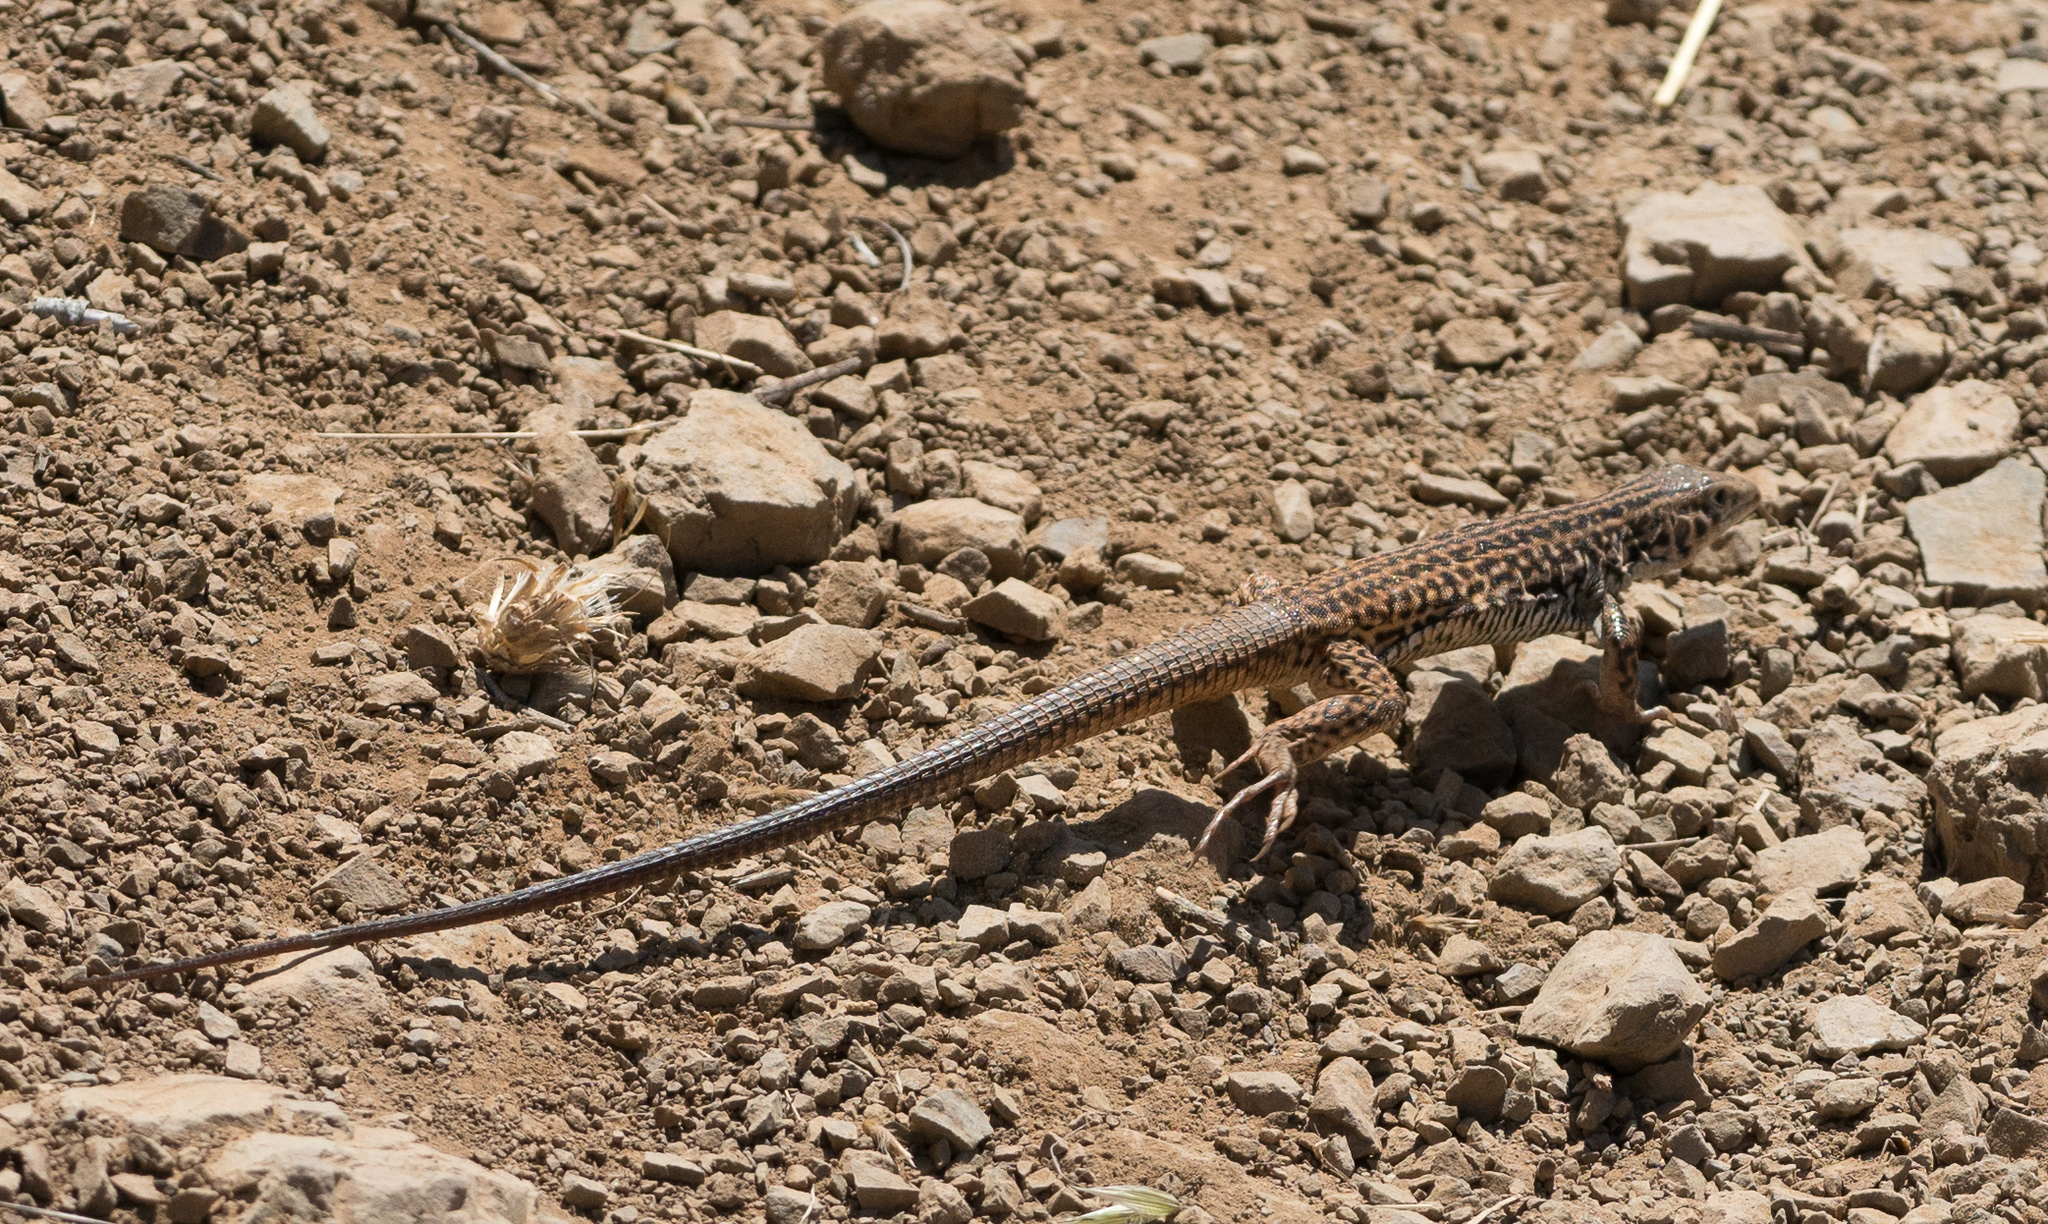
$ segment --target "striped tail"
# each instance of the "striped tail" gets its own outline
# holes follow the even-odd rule
[[[1160,712],[1245,689],[1297,678],[1306,654],[1288,647],[1303,641],[1298,614],[1276,603],[1256,603],[1121,657],[917,755],[775,812],[685,839],[600,867],[441,910],[401,915],[254,943],[87,979],[81,985],[95,987],[204,969],[273,956],[427,933],[495,921],[664,881],[681,873],[716,867],[920,805],[976,781]]]

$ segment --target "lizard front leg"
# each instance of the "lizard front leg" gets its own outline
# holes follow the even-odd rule
[[[1604,595],[1596,623],[1596,637],[1605,648],[1595,692],[1596,704],[1602,713],[1634,724],[1643,724],[1671,717],[1668,708],[1660,706],[1645,710],[1639,708],[1636,696],[1639,649],[1642,635],[1641,623],[1612,592]]]
[[[1253,861],[1268,853],[1280,834],[1292,825],[1300,810],[1296,785],[1299,768],[1381,731],[1392,731],[1399,724],[1408,701],[1399,680],[1366,645],[1351,640],[1335,640],[1322,645],[1325,686],[1338,692],[1266,728],[1254,741],[1250,749],[1226,769],[1226,773],[1254,760],[1264,772],[1260,780],[1239,791],[1214,817],[1194,850],[1201,854],[1224,820],[1261,794],[1272,793],[1262,846]]]

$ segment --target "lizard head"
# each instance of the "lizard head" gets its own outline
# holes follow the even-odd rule
[[[1639,478],[1616,493],[1628,498],[1633,541],[1632,578],[1652,577],[1680,568],[1732,527],[1754,515],[1761,499],[1755,486],[1741,475],[1709,471],[1684,465],[1672,465]]]

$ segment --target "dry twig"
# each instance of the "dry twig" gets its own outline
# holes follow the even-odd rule
[[[187,156],[177,155],[171,159],[176,164],[211,181],[218,182],[225,181],[219,173]]]
[[[470,50],[497,72],[513,79],[538,93],[552,105],[559,106],[564,102],[563,96],[551,86],[541,81],[511,62],[498,52],[450,22],[442,22],[442,28],[447,36]]]
[[[626,329],[612,329],[612,334],[649,346],[683,354],[723,365],[735,373],[743,373],[749,377],[758,377],[765,372],[762,368],[750,362],[728,355]]]
[[[838,377],[856,372],[861,368],[862,359],[856,356],[847,358],[828,366],[816,369],[755,389],[752,393],[754,398],[765,403],[773,403],[785,400],[795,392],[811,386],[828,382]]]
[[[767,117],[750,117],[721,114],[718,121],[726,126],[798,132],[808,132],[814,130],[816,122],[808,120],[786,119]]]
[[[910,241],[900,230],[886,222],[869,216],[855,216],[853,220],[876,227],[885,232],[896,243],[901,256],[903,267],[897,291],[906,290],[910,284],[914,267],[914,253]],[[879,266],[879,260],[867,251],[867,257],[872,266]],[[857,250],[865,250],[857,234],[854,238]]]
[[[1653,106],[1660,111],[1671,106],[1685,86],[1704,40],[1710,30],[1721,7],[1721,0],[1700,0],[1663,81],[1652,100]]]

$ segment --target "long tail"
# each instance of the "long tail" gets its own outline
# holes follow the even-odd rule
[[[712,868],[903,810],[1020,764],[1165,710],[1291,677],[1301,662],[1287,646],[1303,639],[1296,615],[1274,603],[1252,604],[1123,657],[1033,699],[933,749],[772,813],[675,842],[604,866],[444,909],[401,915],[233,947],[171,962],[129,968],[81,983],[95,987],[210,968],[264,957],[423,934],[504,919],[663,881],[685,872]]]

